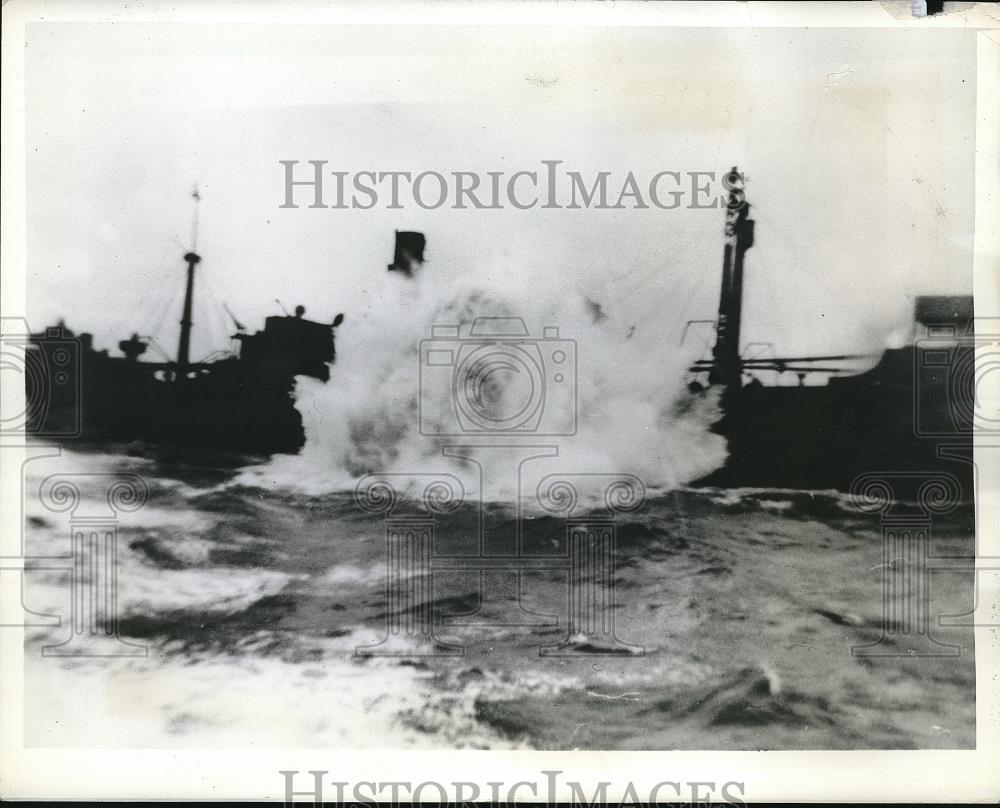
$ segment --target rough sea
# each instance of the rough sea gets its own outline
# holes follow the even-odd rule
[[[719,414],[712,396],[688,396],[684,373],[701,348],[668,346],[660,329],[635,328],[612,306],[598,316],[575,295],[545,284],[497,294],[386,280],[368,312],[344,321],[329,384],[299,378],[295,395],[307,438],[299,455],[234,459],[203,451],[135,445],[66,450],[25,463],[25,554],[63,558],[26,574],[24,605],[63,621],[27,630],[26,743],[46,747],[275,747],[690,750],[970,748],[975,742],[975,670],[972,628],[938,625],[938,616],[965,615],[974,607],[973,573],[935,570],[917,602],[950,656],[925,657],[913,615],[883,619],[883,519],[837,491],[710,489],[691,485],[726,460],[726,442],[709,428]],[[454,436],[453,389],[421,364],[435,324],[467,324],[482,316],[523,318],[532,334],[559,325],[534,356],[549,382],[541,425],[561,438],[527,435],[514,450]],[[74,573],[68,565],[74,514],[107,513],[107,485],[122,476],[140,479],[148,495],[141,507],[114,510],[117,554],[106,569],[76,570],[83,583],[115,569],[117,630],[130,657],[65,658],[41,652],[70,638]],[[973,553],[971,504],[934,518],[928,548],[932,555],[966,557]],[[82,498],[75,510],[55,509],[38,494],[53,473],[71,477]],[[481,393],[501,410],[524,391],[524,375],[507,384],[500,375],[484,379]],[[376,487],[359,497],[358,483],[373,473],[396,492]],[[866,644],[887,655],[851,653]],[[893,557],[888,567],[919,562]],[[461,352],[454,339],[437,347]]]
[[[903,656],[852,657],[851,646],[875,642],[883,634],[881,528],[877,515],[858,512],[837,492],[679,489],[649,493],[646,505],[616,523],[617,556],[613,577],[613,636],[567,636],[567,572],[562,568],[527,570],[514,586],[505,574],[437,573],[432,601],[440,646],[400,632],[391,648],[398,656],[370,656],[364,651],[388,636],[386,528],[381,517],[360,507],[352,490],[319,494],[248,484],[236,470],[118,454],[64,452],[27,463],[27,554],[64,555],[70,551],[69,522],[29,496],[49,473],[77,473],[83,497],[103,498],[108,473],[137,473],[149,484],[149,502],[118,520],[118,629],[124,641],[148,649],[146,658],[43,658],[40,647],[66,641],[71,625],[29,628],[26,659],[26,743],[44,747],[293,747],[533,749],[854,749],[967,748],[974,745],[975,685],[973,636],[970,628],[935,628],[936,639],[960,647],[956,658],[907,657],[908,637],[892,638],[885,647]],[[28,573],[24,602],[36,613],[70,615],[71,571],[64,566]],[[937,572],[931,584],[930,614],[963,614],[972,606],[973,580],[968,572]],[[525,553],[566,554],[566,527],[559,518],[528,516],[524,528]],[[943,555],[968,554],[967,512],[934,524],[933,551]],[[478,509],[464,506],[439,520],[437,539],[457,546],[478,527]],[[495,503],[486,509],[492,531],[514,531],[512,508]],[[423,505],[403,502],[400,511],[419,518]]]

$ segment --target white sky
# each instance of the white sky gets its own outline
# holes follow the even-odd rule
[[[281,159],[327,159],[335,170],[538,170],[543,159],[563,159],[565,169],[648,177],[660,170],[723,172],[734,163],[746,172],[758,243],[748,255],[743,341],[771,341],[779,352],[871,349],[908,322],[913,294],[971,292],[976,34],[971,30],[541,28],[121,24],[30,24],[27,63],[29,320],[35,329],[62,317],[77,331],[90,330],[104,348],[133,332],[156,331],[173,354],[192,215],[191,186],[202,186],[198,249],[203,257],[192,356],[225,346],[223,316],[210,308],[208,287],[254,330],[279,307],[305,303],[310,317],[329,321],[337,311],[378,316],[379,288],[392,253],[393,229],[420,229],[428,235],[427,271],[519,289],[552,282],[600,301],[621,326],[672,347],[688,319],[714,317],[721,257],[721,210],[398,211],[284,210]]]

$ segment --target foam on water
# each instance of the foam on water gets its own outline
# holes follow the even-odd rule
[[[325,659],[307,664],[276,658],[241,656],[214,656],[193,665],[186,659],[91,663],[71,660],[59,665],[29,656],[28,696],[42,714],[59,717],[58,723],[34,722],[29,728],[27,743],[62,746],[104,746],[112,737],[117,747],[195,747],[238,748],[252,746],[324,748],[394,748],[488,744],[492,747],[510,746],[473,722],[470,705],[428,705],[421,695],[426,674],[411,667],[368,662],[364,666],[340,659]],[[410,727],[399,715],[408,711],[440,712],[439,723],[450,725],[452,731],[440,737]],[[101,715],[99,737],[95,736],[94,714]],[[370,687],[373,676],[381,683],[378,692]],[[64,686],[71,676],[72,688]]]
[[[405,475],[469,472],[469,462],[441,455],[446,444],[481,442],[482,435],[469,433],[447,438],[432,434],[456,420],[448,372],[420,375],[420,341],[431,338],[433,325],[460,325],[463,339],[476,317],[522,317],[532,338],[542,336],[544,326],[558,326],[560,339],[573,341],[578,360],[577,381],[571,395],[572,382],[554,385],[554,367],[544,367],[547,381],[544,418],[557,431],[573,432],[574,404],[579,408],[575,434],[554,438],[519,434],[521,441],[558,446],[558,457],[532,463],[548,472],[636,474],[646,486],[675,487],[720,467],[726,456],[725,441],[709,429],[718,416],[717,400],[712,394],[691,395],[686,386],[686,369],[703,347],[693,343],[680,350],[671,335],[681,314],[664,305],[662,325],[634,328],[628,317],[641,292],[623,286],[613,307],[596,317],[584,294],[585,278],[534,277],[528,282],[502,267],[492,272],[469,272],[429,265],[412,281],[387,272],[370,280],[371,308],[362,316],[350,316],[338,332],[338,356],[327,385],[302,376],[297,380],[296,405],[302,414],[307,440],[299,457],[282,456],[244,475],[240,481],[266,487],[289,487],[314,493],[353,488],[358,478],[373,471]],[[492,376],[485,392],[500,410],[524,392],[525,373]],[[496,480],[482,493],[489,498],[511,499],[513,482]],[[485,469],[497,469],[504,463],[482,447],[472,452]]]
[[[339,587],[366,587],[376,585],[384,585],[386,577],[386,566],[383,561],[365,569],[351,564],[337,565],[329,569],[315,580],[315,584],[320,587],[335,585]]]
[[[559,627],[508,625],[505,609],[512,587],[443,575],[431,607],[442,617],[438,641],[463,643],[465,657],[431,657],[432,641],[425,635],[392,635],[386,617],[406,613],[385,601],[386,562],[380,518],[360,511],[349,496],[231,486],[180,494],[155,465],[142,470],[151,487],[149,504],[118,523],[118,629],[129,644],[148,647],[148,658],[67,659],[41,656],[41,646],[65,643],[70,634],[71,573],[66,559],[25,574],[24,604],[38,613],[60,615],[62,624],[27,629],[25,652],[29,745],[64,747],[271,747],[625,749],[718,748],[930,748],[974,745],[974,670],[971,631],[941,639],[964,643],[961,658],[899,668],[889,702],[881,679],[851,657],[849,646],[878,638],[881,601],[879,518],[849,510],[845,494],[769,489],[650,489],[645,511],[618,523],[615,636],[646,654],[604,655],[602,639],[574,635],[570,644],[582,657],[541,655],[565,636],[567,583],[564,574],[527,574],[519,590],[530,613],[558,615]],[[115,472],[136,467],[131,460],[69,454],[28,464],[28,551],[65,555],[70,550],[71,513],[47,511],[34,497],[40,480],[55,472]],[[525,519],[525,538],[537,548],[556,548],[565,528],[559,519]],[[968,577],[940,591],[942,613],[962,613],[970,608],[973,580]],[[970,540],[958,522],[934,525],[944,555],[968,553]],[[478,523],[468,506],[440,519],[441,539],[456,540]],[[514,528],[508,508],[489,508],[490,527],[501,534]],[[83,480],[83,510],[100,503],[101,487]],[[364,650],[397,652],[398,658],[368,658]],[[480,616],[467,624],[460,618],[479,605]]]
[[[189,610],[239,612],[265,597],[281,591],[294,577],[285,573],[257,568],[245,569],[215,567],[185,570],[166,570],[140,564],[134,555],[123,554],[118,573],[117,599],[120,617],[138,614],[154,615],[164,611]],[[33,572],[31,587],[33,607],[46,614],[65,614],[69,612],[70,574],[68,570],[40,570]]]

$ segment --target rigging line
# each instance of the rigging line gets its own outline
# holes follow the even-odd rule
[[[207,295],[202,293],[195,307],[194,320],[198,327],[193,333],[202,350],[206,342],[210,346],[214,346],[217,340],[217,336],[215,332],[215,327],[214,318],[210,315],[211,307],[209,303],[206,299]]]
[[[214,282],[209,275],[203,275],[203,281],[211,302],[206,318],[211,332],[210,338],[220,344],[228,344],[228,335],[222,310],[223,306],[215,288]]]
[[[155,341],[159,337],[164,337],[164,322],[166,315],[170,312],[170,307],[164,307],[158,320],[151,329],[147,329],[147,333],[151,341]],[[174,361],[174,357],[169,356],[159,347],[160,351],[168,361]]]
[[[110,332],[113,339],[115,335],[121,334],[124,330],[123,325],[124,327],[127,318],[131,317],[131,314],[124,310],[120,310],[111,327]]]
[[[203,278],[204,283],[208,291],[210,296],[218,308],[221,307],[221,298],[216,287],[214,278],[211,275],[205,274]]]
[[[678,298],[681,303],[678,313],[680,319],[687,321],[687,310],[693,296],[700,283],[700,279],[707,270],[709,259],[704,258],[702,267],[697,268],[695,272],[682,273],[682,283],[677,285]]]
[[[173,362],[174,360],[169,356],[165,352],[160,346],[158,342],[154,336],[150,335],[148,337],[150,345],[168,362]]]
[[[152,307],[155,302],[155,292],[159,291],[159,287],[153,287],[154,291],[150,294],[145,294],[141,296],[136,306],[119,308],[117,314],[110,327],[109,332],[113,337],[118,338],[127,330],[131,332],[141,330],[145,321],[152,313]]]
[[[662,267],[656,264],[652,264],[646,268],[645,276],[640,278],[619,296],[618,302],[625,298],[625,293],[631,293],[635,301],[636,313],[632,319],[635,323],[644,322],[653,315],[662,312],[663,299],[669,299],[677,286],[685,280],[683,273],[672,275],[670,284],[662,286],[648,276],[662,272]],[[650,286],[656,293],[650,295]],[[635,298],[635,292],[641,293]],[[634,271],[638,272],[639,266]]]
[[[613,306],[621,302],[631,291],[641,288],[650,282],[651,277],[662,273],[669,257],[669,250],[660,251],[649,260],[632,260],[628,262],[628,267],[624,273],[618,276],[605,278],[602,283],[601,298],[600,302],[609,306]]]
[[[704,282],[704,279],[708,272],[712,259],[706,257],[703,262],[701,271],[696,274],[686,297],[680,308],[681,319],[686,322],[688,309],[695,295],[701,288]],[[711,314],[716,313],[712,310]]]
[[[207,364],[214,361],[222,360],[227,356],[229,352],[224,350],[212,350],[201,358],[197,360],[197,364]]]
[[[669,250],[664,250],[662,254],[655,256],[652,260],[644,262],[636,262],[626,278],[632,281],[631,289],[639,289],[650,283],[655,283],[659,276],[667,274],[672,278],[672,284],[663,290],[665,294],[672,293],[685,279],[684,271],[670,272],[677,267],[671,267],[669,263],[670,254]]]
[[[210,341],[214,341],[215,337],[214,330],[214,317],[211,315],[214,308],[214,295],[211,288],[207,274],[202,273],[200,280],[200,289],[202,293],[198,296],[196,305],[198,318],[203,325],[202,333],[206,335]]]
[[[154,326],[150,329],[150,333],[155,336],[160,334],[165,320],[180,292],[180,288],[176,286],[165,305],[161,307],[158,317]]]
[[[663,308],[665,300],[676,300],[681,294],[685,286],[691,284],[687,292],[688,303],[699,282],[699,277],[691,277],[692,273],[681,272],[674,278],[674,282],[663,290],[657,289],[657,295],[645,295],[640,298],[639,310],[630,322],[638,327],[644,327],[655,318],[662,323],[663,319]],[[675,331],[683,328],[686,321],[682,310],[680,318],[676,320]],[[681,308],[687,308],[686,304]]]
[[[648,301],[647,311],[642,318],[644,322],[656,317],[662,317],[664,304],[665,301],[675,301],[680,298],[685,286],[693,286],[697,281],[682,273],[670,286],[658,291],[656,297]],[[674,332],[679,328],[683,328],[686,319],[682,314],[675,318],[671,318],[674,322]],[[690,287],[687,292],[690,296]]]
[[[146,328],[145,324],[153,315],[157,302],[155,293],[150,295],[143,295],[137,308],[124,310],[115,325],[113,334],[118,335],[124,335],[132,333],[138,333]]]
[[[112,334],[120,334],[130,327],[144,322],[146,312],[152,313],[151,309],[155,297],[155,293],[144,295],[140,297],[137,307],[119,309],[119,315],[114,324]]]
[[[754,291],[764,293],[758,296],[758,301],[762,296],[766,302],[767,322],[772,326],[769,332],[770,342],[776,342],[775,337],[787,337],[787,334],[773,334],[773,324],[777,322],[786,322],[787,318],[783,316],[785,308],[775,293],[773,279],[767,271],[752,273],[752,266],[750,271],[744,275],[744,316],[750,308],[746,305]],[[743,322],[749,322],[752,327],[752,322],[745,318]]]
[[[144,323],[154,315],[154,309],[162,308],[163,302],[168,293],[176,292],[177,286],[172,284],[168,287],[161,284],[148,284],[149,293],[142,296],[140,308],[126,311],[122,313],[122,328],[129,323],[137,325],[141,328],[145,327]],[[143,277],[167,277],[176,270],[174,266],[159,266],[143,273]]]
[[[230,326],[224,301],[218,299],[215,311],[215,322],[220,336],[219,340],[220,350],[227,354],[232,352],[233,348],[233,344],[232,327]]]
[[[636,262],[625,278],[630,279],[638,275],[632,282],[628,289],[623,289],[613,302],[620,302],[627,293],[653,286],[657,295],[644,294],[639,297],[639,313],[632,318],[635,324],[644,323],[661,312],[663,300],[676,299],[687,282],[691,273],[687,273],[682,270],[672,271],[666,268],[669,255],[669,250],[660,259],[647,262]],[[662,285],[657,282],[665,274],[668,278],[668,282]],[[641,312],[643,300],[647,302],[648,309],[645,313]]]

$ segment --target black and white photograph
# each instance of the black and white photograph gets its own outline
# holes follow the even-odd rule
[[[997,630],[1000,625],[996,501],[1000,415],[996,84],[1000,20],[982,3],[856,3],[857,26],[816,3],[417,4],[367,13],[352,5],[205,4],[184,8],[10,1],[5,7],[4,190],[1,641],[7,657],[4,746],[4,798],[255,797],[279,802],[472,801],[745,802],[774,795],[785,753],[818,753],[800,771],[799,796],[831,794],[807,776],[829,753],[871,753],[877,799],[908,796],[893,783],[953,784],[930,799],[997,799]],[[548,753],[614,753],[651,769],[644,780],[554,765]],[[151,780],[88,776],[87,755],[101,749],[108,768],[138,755],[171,761]],[[383,777],[379,757],[433,752],[434,774]],[[705,766],[661,766],[634,754],[700,752]],[[231,773],[218,774],[192,750],[234,754]],[[62,785],[41,767],[54,760],[70,772]],[[344,753],[367,755],[365,767],[337,766]],[[956,763],[904,755],[948,750]]]

